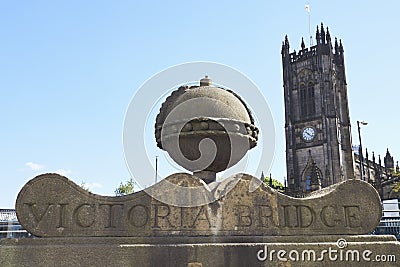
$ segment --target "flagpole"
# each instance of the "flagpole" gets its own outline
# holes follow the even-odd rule
[[[311,31],[311,22],[310,7],[309,3],[308,2],[305,6],[305,8],[308,14],[308,22],[309,30],[310,42],[310,46],[312,46],[313,45]]]

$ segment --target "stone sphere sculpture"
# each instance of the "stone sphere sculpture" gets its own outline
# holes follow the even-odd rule
[[[234,165],[241,160],[248,150],[256,146],[259,130],[254,124],[254,118],[243,100],[235,93],[220,87],[213,86],[211,79],[206,76],[200,82],[200,86],[181,86],[168,97],[162,105],[156,119],[155,128],[155,136],[158,147],[167,151],[171,158],[180,165],[192,172],[207,183],[215,181],[216,173],[224,170]]]

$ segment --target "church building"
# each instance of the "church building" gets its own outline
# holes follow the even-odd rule
[[[344,60],[344,51],[342,43],[336,39],[332,40],[329,30],[321,24],[321,28],[317,27],[315,39],[317,44],[307,48],[302,38],[300,50],[291,52],[287,35],[282,45],[283,82],[284,92],[287,177],[287,193],[291,195],[301,197],[312,191],[331,185],[344,180],[354,178],[354,162],[351,137],[351,129],[348,104],[346,78]]]

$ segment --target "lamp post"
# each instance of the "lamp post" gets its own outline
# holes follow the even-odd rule
[[[364,121],[357,121],[358,130],[359,140],[359,153],[360,171],[360,176],[361,180],[365,180],[364,177],[364,172],[363,155],[362,144],[361,139],[361,135],[360,124],[363,125],[367,125],[368,123]]]
[[[155,183],[157,183],[158,173],[158,156],[155,156]]]

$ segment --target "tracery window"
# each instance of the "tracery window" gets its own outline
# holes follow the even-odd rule
[[[311,191],[315,190],[315,187],[321,186],[323,179],[322,173],[321,171],[316,164],[316,163],[310,156],[310,158],[304,170],[302,175],[302,179],[305,183],[305,187],[306,191]]]
[[[303,117],[307,117],[315,115],[315,99],[314,86],[311,82],[307,84],[307,87],[303,82],[300,86],[300,115]]]

